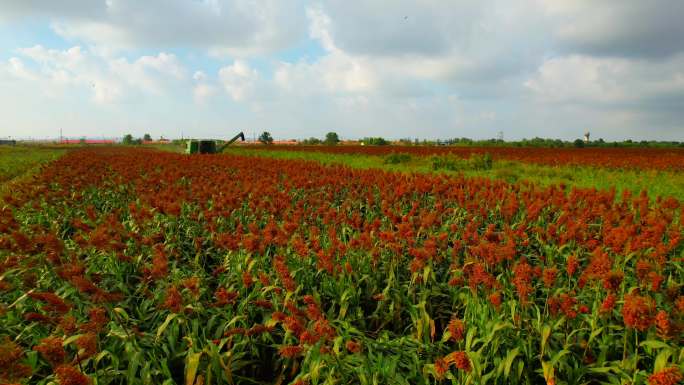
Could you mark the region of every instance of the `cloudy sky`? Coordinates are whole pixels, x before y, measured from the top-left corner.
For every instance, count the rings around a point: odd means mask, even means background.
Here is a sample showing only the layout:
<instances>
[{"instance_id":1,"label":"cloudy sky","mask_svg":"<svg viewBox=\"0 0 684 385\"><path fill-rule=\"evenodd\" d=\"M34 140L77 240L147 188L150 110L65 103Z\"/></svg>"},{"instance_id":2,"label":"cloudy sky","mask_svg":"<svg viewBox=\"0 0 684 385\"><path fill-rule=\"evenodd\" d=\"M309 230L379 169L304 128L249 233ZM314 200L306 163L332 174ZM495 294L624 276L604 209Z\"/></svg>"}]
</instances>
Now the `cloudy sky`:
<instances>
[{"instance_id":1,"label":"cloudy sky","mask_svg":"<svg viewBox=\"0 0 684 385\"><path fill-rule=\"evenodd\" d=\"M369 136L435 138L459 137L492 138L501 130L507 140L536 136L575 139L588 129L594 138L684 140L684 1L678 0L383 0L260 0L0 0L0 137L56 137L61 127L65 136L115 137L128 133L170 137L188 136L226 138L243 129L249 136L268 129L276 138L322 137L327 131L337 131L343 139Z\"/></svg>"}]
</instances>

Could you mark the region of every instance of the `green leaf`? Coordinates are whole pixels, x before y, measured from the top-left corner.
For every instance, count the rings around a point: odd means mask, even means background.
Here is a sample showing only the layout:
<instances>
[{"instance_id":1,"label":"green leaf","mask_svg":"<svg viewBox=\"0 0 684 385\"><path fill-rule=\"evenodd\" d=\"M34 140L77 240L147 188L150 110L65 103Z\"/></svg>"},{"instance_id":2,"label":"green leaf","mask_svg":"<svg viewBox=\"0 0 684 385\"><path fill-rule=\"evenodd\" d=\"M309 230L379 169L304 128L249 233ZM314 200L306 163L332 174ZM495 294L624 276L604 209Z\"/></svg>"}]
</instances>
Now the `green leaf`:
<instances>
[{"instance_id":1,"label":"green leaf","mask_svg":"<svg viewBox=\"0 0 684 385\"><path fill-rule=\"evenodd\" d=\"M465 348L466 346L466 351L470 351L473 343L473 340L477 331L477 328L473 326L473 327L468 328L468 330L466 336L466 343Z\"/></svg>"},{"instance_id":2,"label":"green leaf","mask_svg":"<svg viewBox=\"0 0 684 385\"><path fill-rule=\"evenodd\" d=\"M519 353L519 348L515 348L513 349L508 351L506 358L504 362L504 376L507 380L508 379L510 372L510 371L512 364Z\"/></svg>"},{"instance_id":3,"label":"green leaf","mask_svg":"<svg viewBox=\"0 0 684 385\"><path fill-rule=\"evenodd\" d=\"M30 367L35 370L36 366L37 368L38 360L38 352L34 351L33 351L26 353L27 361Z\"/></svg>"},{"instance_id":4,"label":"green leaf","mask_svg":"<svg viewBox=\"0 0 684 385\"><path fill-rule=\"evenodd\" d=\"M447 341L451 338L451 333L447 328L443 334L443 335L440 341L441 342L443 343Z\"/></svg>"},{"instance_id":5,"label":"green leaf","mask_svg":"<svg viewBox=\"0 0 684 385\"><path fill-rule=\"evenodd\" d=\"M84 335L82 334L76 334L78 335L74 335L67 338L63 341L62 345L66 347L66 346L75 341L82 336Z\"/></svg>"},{"instance_id":6,"label":"green leaf","mask_svg":"<svg viewBox=\"0 0 684 385\"><path fill-rule=\"evenodd\" d=\"M120 325L113 324L109 331L108 336L113 336L126 340L128 337L124 329L119 326Z\"/></svg>"},{"instance_id":7,"label":"green leaf","mask_svg":"<svg viewBox=\"0 0 684 385\"><path fill-rule=\"evenodd\" d=\"M133 356L129 361L129 365L126 372L127 372L127 382L130 384L134 383L134 382L137 377L137 375L136 377L138 367L142 361L142 356L140 352L136 352Z\"/></svg>"},{"instance_id":8,"label":"green leaf","mask_svg":"<svg viewBox=\"0 0 684 385\"><path fill-rule=\"evenodd\" d=\"M612 371L612 368L610 367L596 367L592 368L589 368L589 371L595 373L601 373L603 374L608 373Z\"/></svg>"},{"instance_id":9,"label":"green leaf","mask_svg":"<svg viewBox=\"0 0 684 385\"><path fill-rule=\"evenodd\" d=\"M550 362L551 362L551 365L555 367L561 358L565 355L570 353L570 351L565 349L563 349L554 355Z\"/></svg>"},{"instance_id":10,"label":"green leaf","mask_svg":"<svg viewBox=\"0 0 684 385\"><path fill-rule=\"evenodd\" d=\"M34 291L34 289L31 289L15 300L12 304L7 307L7 309L11 309L17 305L19 303L28 297L28 295Z\"/></svg>"},{"instance_id":11,"label":"green leaf","mask_svg":"<svg viewBox=\"0 0 684 385\"><path fill-rule=\"evenodd\" d=\"M172 313L167 316L165 320L160 326L157 331L156 335L157 339L161 337L161 336L172 320L178 316L178 314L174 313Z\"/></svg>"},{"instance_id":12,"label":"green leaf","mask_svg":"<svg viewBox=\"0 0 684 385\"><path fill-rule=\"evenodd\" d=\"M423 272L423 283L425 283L425 284L430 281L429 280L431 270L431 266L430 265L426 265Z\"/></svg>"},{"instance_id":13,"label":"green leaf","mask_svg":"<svg viewBox=\"0 0 684 385\"><path fill-rule=\"evenodd\" d=\"M548 325L544 325L542 329L542 335L541 348L540 346L541 354L539 355L543 356L545 349L546 344L551 332L551 327Z\"/></svg>"},{"instance_id":14,"label":"green leaf","mask_svg":"<svg viewBox=\"0 0 684 385\"><path fill-rule=\"evenodd\" d=\"M105 356L110 355L110 352L106 351L102 351L95 356L94 360L96 364L100 364L99 363Z\"/></svg>"},{"instance_id":15,"label":"green leaf","mask_svg":"<svg viewBox=\"0 0 684 385\"><path fill-rule=\"evenodd\" d=\"M509 328L511 328L514 326L509 322L498 322L494 327L491 332L493 334L501 330Z\"/></svg>"},{"instance_id":16,"label":"green leaf","mask_svg":"<svg viewBox=\"0 0 684 385\"><path fill-rule=\"evenodd\" d=\"M587 344L590 345L594 338L600 334L603 330L605 328L601 327L591 332L590 336L588 340Z\"/></svg>"},{"instance_id":17,"label":"green leaf","mask_svg":"<svg viewBox=\"0 0 684 385\"><path fill-rule=\"evenodd\" d=\"M672 355L672 350L668 349L666 350L662 350L656 357L654 364L654 372L657 372L665 368L667 364L669 359Z\"/></svg>"},{"instance_id":18,"label":"green leaf","mask_svg":"<svg viewBox=\"0 0 684 385\"><path fill-rule=\"evenodd\" d=\"M127 312L122 308L121 307L117 307L113 309L114 311L115 312L122 316L127 322L130 318Z\"/></svg>"},{"instance_id":19,"label":"green leaf","mask_svg":"<svg viewBox=\"0 0 684 385\"><path fill-rule=\"evenodd\" d=\"M647 347L652 349L656 349L671 348L669 347L671 346L664 342L655 340L647 340L640 343L639 346L643 347Z\"/></svg>"},{"instance_id":20,"label":"green leaf","mask_svg":"<svg viewBox=\"0 0 684 385\"><path fill-rule=\"evenodd\" d=\"M550 362L542 361L543 376L547 382L552 379L554 378L554 371L553 366Z\"/></svg>"},{"instance_id":21,"label":"green leaf","mask_svg":"<svg viewBox=\"0 0 684 385\"><path fill-rule=\"evenodd\" d=\"M203 352L199 352L197 353L189 353L186 359L186 375L185 379L186 385L194 385L195 379L199 365L201 356L202 356Z\"/></svg>"}]
</instances>

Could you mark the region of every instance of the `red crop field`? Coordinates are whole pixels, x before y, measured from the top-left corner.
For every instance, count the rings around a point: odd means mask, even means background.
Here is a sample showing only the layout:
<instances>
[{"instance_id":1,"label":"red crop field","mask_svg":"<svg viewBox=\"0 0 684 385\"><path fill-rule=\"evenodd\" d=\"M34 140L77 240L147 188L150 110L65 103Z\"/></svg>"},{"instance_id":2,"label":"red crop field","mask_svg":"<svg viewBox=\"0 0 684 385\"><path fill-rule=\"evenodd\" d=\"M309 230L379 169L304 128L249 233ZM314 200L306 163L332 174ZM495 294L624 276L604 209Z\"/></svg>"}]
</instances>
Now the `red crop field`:
<instances>
[{"instance_id":1,"label":"red crop field","mask_svg":"<svg viewBox=\"0 0 684 385\"><path fill-rule=\"evenodd\" d=\"M280 146L275 149L287 151L322 152L336 154L353 154L376 155L384 156L393 153L405 153L417 156L446 155L468 158L473 155L491 154L494 159L516 161L545 165L558 166L569 165L632 169L646 169L684 171L684 148L612 148L608 147L592 148L548 148L510 147L436 146L366 146L354 145L332 146L299 146ZM248 146L253 149L264 149L264 146Z\"/></svg>"},{"instance_id":2,"label":"red crop field","mask_svg":"<svg viewBox=\"0 0 684 385\"><path fill-rule=\"evenodd\" d=\"M220 155L183 155L138 149L76 150L49 164L5 196L0 213L0 365L0 383L37 384L295 384L680 384L684 359L684 281L681 203L674 199L600 191L431 174L410 174L322 165L314 162ZM555 162L682 169L684 151L643 150L487 149L496 157L543 163ZM423 153L473 151L480 149L429 149L408 146L400 151ZM339 147L332 151L396 152L396 148Z\"/></svg>"}]
</instances>

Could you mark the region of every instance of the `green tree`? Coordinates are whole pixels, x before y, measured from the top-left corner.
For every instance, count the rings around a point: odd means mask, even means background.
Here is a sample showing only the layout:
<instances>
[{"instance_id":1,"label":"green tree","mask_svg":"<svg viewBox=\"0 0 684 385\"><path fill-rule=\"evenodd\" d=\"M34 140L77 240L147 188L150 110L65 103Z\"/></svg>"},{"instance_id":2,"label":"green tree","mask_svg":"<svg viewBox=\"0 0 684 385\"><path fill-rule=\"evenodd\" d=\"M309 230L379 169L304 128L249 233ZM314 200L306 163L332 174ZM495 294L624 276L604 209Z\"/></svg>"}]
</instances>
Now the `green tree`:
<instances>
[{"instance_id":1,"label":"green tree","mask_svg":"<svg viewBox=\"0 0 684 385\"><path fill-rule=\"evenodd\" d=\"M259 137L258 139L261 143L266 144L271 144L273 143L273 139L270 133L266 131L264 131Z\"/></svg>"},{"instance_id":2,"label":"green tree","mask_svg":"<svg viewBox=\"0 0 684 385\"><path fill-rule=\"evenodd\" d=\"M143 141L152 141L152 139L151 135L146 133L143 137Z\"/></svg>"},{"instance_id":3,"label":"green tree","mask_svg":"<svg viewBox=\"0 0 684 385\"><path fill-rule=\"evenodd\" d=\"M577 139L573 142L575 147L580 148L584 147L584 143L581 139Z\"/></svg>"},{"instance_id":4,"label":"green tree","mask_svg":"<svg viewBox=\"0 0 684 385\"><path fill-rule=\"evenodd\" d=\"M126 145L130 145L133 144L133 136L130 134L126 134L123 138L122 143Z\"/></svg>"},{"instance_id":5,"label":"green tree","mask_svg":"<svg viewBox=\"0 0 684 385\"><path fill-rule=\"evenodd\" d=\"M328 132L323 143L326 145L334 145L338 144L340 140L339 139L338 134L334 132Z\"/></svg>"},{"instance_id":6,"label":"green tree","mask_svg":"<svg viewBox=\"0 0 684 385\"><path fill-rule=\"evenodd\" d=\"M301 144L306 145L314 145L321 144L321 140L317 138L313 137L312 137L308 139L303 139L305 140L301 141Z\"/></svg>"},{"instance_id":7,"label":"green tree","mask_svg":"<svg viewBox=\"0 0 684 385\"><path fill-rule=\"evenodd\" d=\"M363 139L362 138L362 143L366 144L367 145L388 145L389 143L388 141L381 137L368 137Z\"/></svg>"}]
</instances>

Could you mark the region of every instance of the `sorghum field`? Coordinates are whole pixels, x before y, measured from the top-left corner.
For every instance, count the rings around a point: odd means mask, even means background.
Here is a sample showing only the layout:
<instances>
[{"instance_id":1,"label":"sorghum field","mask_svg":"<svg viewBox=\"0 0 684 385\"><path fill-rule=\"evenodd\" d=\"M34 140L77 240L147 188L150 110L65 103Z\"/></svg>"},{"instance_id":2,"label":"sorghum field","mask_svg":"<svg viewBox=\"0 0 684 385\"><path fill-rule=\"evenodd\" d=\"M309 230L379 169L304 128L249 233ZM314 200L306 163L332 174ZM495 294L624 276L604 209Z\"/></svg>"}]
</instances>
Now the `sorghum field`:
<instances>
[{"instance_id":1,"label":"sorghum field","mask_svg":"<svg viewBox=\"0 0 684 385\"><path fill-rule=\"evenodd\" d=\"M0 184L3 184L26 173L39 164L57 158L63 154L66 150L56 147L22 146L14 146L12 147L4 146L0 148Z\"/></svg>"},{"instance_id":2,"label":"sorghum field","mask_svg":"<svg viewBox=\"0 0 684 385\"><path fill-rule=\"evenodd\" d=\"M494 159L499 159L546 165L584 165L617 168L655 169L664 170L684 170L684 148L647 148L642 147L630 148L547 148L501 147L449 146L366 146L356 145L334 146L297 145L284 147L289 151L306 152L320 152L338 154L387 155L393 153L406 153L417 156L440 155L451 155L466 158L487 153L491 154ZM248 146L255 149L263 149L263 146Z\"/></svg>"},{"instance_id":3,"label":"sorghum field","mask_svg":"<svg viewBox=\"0 0 684 385\"><path fill-rule=\"evenodd\" d=\"M236 155L185 155L129 147L71 151L5 193L0 216L0 383L19 384L465 384L681 384L684 365L684 251L681 204L677 198L566 186L432 173L405 173L322 164L317 162ZM644 167L681 168L682 164L661 159Z\"/></svg>"},{"instance_id":4,"label":"sorghum field","mask_svg":"<svg viewBox=\"0 0 684 385\"><path fill-rule=\"evenodd\" d=\"M423 146L357 146L349 145L327 146L260 146L231 146L227 152L236 155L244 155L282 159L311 160L326 164L336 165L340 164L359 169L371 168L408 173L439 173L452 176L481 177L513 183L530 182L542 188L554 185L605 190L615 189L618 196L627 191L636 196L645 190L652 200L658 197L672 197L684 202L684 148L566 148Z\"/></svg>"}]
</instances>

